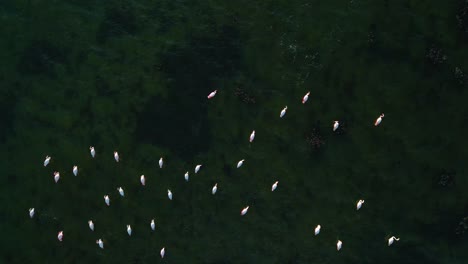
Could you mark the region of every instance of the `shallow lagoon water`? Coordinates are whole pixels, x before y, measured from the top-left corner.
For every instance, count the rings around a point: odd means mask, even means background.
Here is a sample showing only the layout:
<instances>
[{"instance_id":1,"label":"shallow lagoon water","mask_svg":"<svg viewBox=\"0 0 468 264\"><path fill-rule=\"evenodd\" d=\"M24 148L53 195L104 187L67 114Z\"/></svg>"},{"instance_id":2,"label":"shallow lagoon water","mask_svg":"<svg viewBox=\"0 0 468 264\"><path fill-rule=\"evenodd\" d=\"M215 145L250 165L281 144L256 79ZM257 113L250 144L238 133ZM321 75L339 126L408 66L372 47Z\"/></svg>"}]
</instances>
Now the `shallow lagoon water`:
<instances>
[{"instance_id":1,"label":"shallow lagoon water","mask_svg":"<svg viewBox=\"0 0 468 264\"><path fill-rule=\"evenodd\" d=\"M466 166L467 148L467 55L467 4L462 1L437 2L375 1L193 1L62 1L18 1L0 3L2 41L0 105L3 114L0 149L2 210L0 214L2 235L1 263L284 263L467 263L467 234L455 234L460 221L468 215ZM314 150L305 139L314 128L326 144ZM331 133L333 120L341 120L340 133ZM402 238L389 248L386 239L392 235ZM372 123L383 111L386 116L378 128ZM453 182L440 184L441 174L451 175ZM53 156L48 168L41 166L45 155ZM62 172L58 185L53 182L53 170ZM300 103L305 92L312 91L306 106ZM247 138L255 128L257 137L251 145ZM343 240L343 249L337 253L335 246L337 239ZM106 243L103 251L94 242L100 237ZM55 238L59 230L65 230L62 244ZM366 200L360 211L354 209L358 199ZM36 207L35 219L28 218L29 207ZM96 147L96 159L90 158L89 145ZM118 150L122 162L114 162L112 152ZM249 214L241 218L239 212L250 204ZM110 194L111 207L105 206L103 195ZM126 198L119 197L116 187L123 186ZM75 163L81 170L76 178L71 172ZM139 176L146 175L146 187L140 187ZM86 224L92 218L96 229L92 233ZM322 224L321 234L314 237L315 225ZM205 97L216 88L217 96L209 101ZM133 236L126 235L126 224L132 224ZM173 190L174 201L167 200L167 188ZM204 164L199 174L192 173L196 164ZM278 116L285 105L289 107L284 119ZM162 171L157 164L162 155L166 163ZM151 218L156 219L156 232L150 229ZM271 192L271 184L279 180L278 190ZM218 182L218 192L213 196L210 188ZM246 159L241 169L234 168L240 159ZM164 260L158 255L161 248L167 248ZM182 177L189 170L190 182Z\"/></svg>"}]
</instances>

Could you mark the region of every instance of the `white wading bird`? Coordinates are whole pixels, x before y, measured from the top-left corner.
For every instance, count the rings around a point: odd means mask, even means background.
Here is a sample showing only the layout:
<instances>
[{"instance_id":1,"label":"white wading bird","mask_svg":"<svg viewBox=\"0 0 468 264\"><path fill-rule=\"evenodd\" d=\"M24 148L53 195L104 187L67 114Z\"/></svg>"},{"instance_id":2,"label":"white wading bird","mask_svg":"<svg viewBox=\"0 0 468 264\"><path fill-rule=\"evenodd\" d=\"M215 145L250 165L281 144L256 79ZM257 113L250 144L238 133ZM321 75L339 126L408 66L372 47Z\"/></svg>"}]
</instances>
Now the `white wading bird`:
<instances>
[{"instance_id":1,"label":"white wading bird","mask_svg":"<svg viewBox=\"0 0 468 264\"><path fill-rule=\"evenodd\" d=\"M129 225L127 225L127 232L129 236L131 236L132 232L131 226Z\"/></svg>"},{"instance_id":2,"label":"white wading bird","mask_svg":"<svg viewBox=\"0 0 468 264\"><path fill-rule=\"evenodd\" d=\"M172 192L168 189L167 194L169 199L172 200L173 194L172 196Z\"/></svg>"},{"instance_id":3,"label":"white wading bird","mask_svg":"<svg viewBox=\"0 0 468 264\"><path fill-rule=\"evenodd\" d=\"M216 94L217 92L217 90L216 90L212 92L206 97L209 99L213 98Z\"/></svg>"},{"instance_id":4,"label":"white wading bird","mask_svg":"<svg viewBox=\"0 0 468 264\"><path fill-rule=\"evenodd\" d=\"M271 191L275 191L278 185L278 181L276 181L272 186Z\"/></svg>"},{"instance_id":5,"label":"white wading bird","mask_svg":"<svg viewBox=\"0 0 468 264\"><path fill-rule=\"evenodd\" d=\"M239 168L243 165L244 161L244 159L240 160L237 164L237 168Z\"/></svg>"},{"instance_id":6,"label":"white wading bird","mask_svg":"<svg viewBox=\"0 0 468 264\"><path fill-rule=\"evenodd\" d=\"M59 180L60 178L60 173L58 172L54 172L54 179L56 184Z\"/></svg>"},{"instance_id":7,"label":"white wading bird","mask_svg":"<svg viewBox=\"0 0 468 264\"><path fill-rule=\"evenodd\" d=\"M163 166L163 160L162 156L159 160L159 167L162 168Z\"/></svg>"},{"instance_id":8,"label":"white wading bird","mask_svg":"<svg viewBox=\"0 0 468 264\"><path fill-rule=\"evenodd\" d=\"M140 181L143 187L144 185L145 187L145 177L146 176L142 175L141 174Z\"/></svg>"},{"instance_id":9,"label":"white wading bird","mask_svg":"<svg viewBox=\"0 0 468 264\"><path fill-rule=\"evenodd\" d=\"M154 232L155 228L155 223L154 219L152 219L150 225L151 228Z\"/></svg>"},{"instance_id":10,"label":"white wading bird","mask_svg":"<svg viewBox=\"0 0 468 264\"><path fill-rule=\"evenodd\" d=\"M63 239L63 235L64 237L63 232L64 231L61 231L59 232L57 237L59 241L62 241Z\"/></svg>"},{"instance_id":11,"label":"white wading bird","mask_svg":"<svg viewBox=\"0 0 468 264\"><path fill-rule=\"evenodd\" d=\"M45 167L49 164L51 157L50 156L46 156L45 160L44 161L44 167Z\"/></svg>"},{"instance_id":12,"label":"white wading bird","mask_svg":"<svg viewBox=\"0 0 468 264\"><path fill-rule=\"evenodd\" d=\"M213 186L212 190L212 194L215 195L217 191L217 183Z\"/></svg>"},{"instance_id":13,"label":"white wading bird","mask_svg":"<svg viewBox=\"0 0 468 264\"><path fill-rule=\"evenodd\" d=\"M164 258L165 252L165 248L163 247L160 252L161 259L162 258Z\"/></svg>"},{"instance_id":14,"label":"white wading bird","mask_svg":"<svg viewBox=\"0 0 468 264\"><path fill-rule=\"evenodd\" d=\"M96 245L97 243L102 250L104 248L104 244L102 240L103 239L99 239L96 241Z\"/></svg>"},{"instance_id":15,"label":"white wading bird","mask_svg":"<svg viewBox=\"0 0 468 264\"><path fill-rule=\"evenodd\" d=\"M341 250L342 246L342 244L343 244L341 240L338 240L336 245L337 249L337 251Z\"/></svg>"},{"instance_id":16,"label":"white wading bird","mask_svg":"<svg viewBox=\"0 0 468 264\"><path fill-rule=\"evenodd\" d=\"M123 197L125 196L124 191L122 188L123 187L118 187L117 189L120 195Z\"/></svg>"},{"instance_id":17,"label":"white wading bird","mask_svg":"<svg viewBox=\"0 0 468 264\"><path fill-rule=\"evenodd\" d=\"M384 114L382 113L376 120L374 124L374 126L378 126L382 121L383 117L384 119Z\"/></svg>"},{"instance_id":18,"label":"white wading bird","mask_svg":"<svg viewBox=\"0 0 468 264\"><path fill-rule=\"evenodd\" d=\"M360 200L357 202L356 209L357 210L359 210L362 206L364 204L364 200Z\"/></svg>"},{"instance_id":19,"label":"white wading bird","mask_svg":"<svg viewBox=\"0 0 468 264\"><path fill-rule=\"evenodd\" d=\"M249 138L249 142L251 142L252 143L255 138L255 130L253 130Z\"/></svg>"},{"instance_id":20,"label":"white wading bird","mask_svg":"<svg viewBox=\"0 0 468 264\"><path fill-rule=\"evenodd\" d=\"M78 168L75 164L75 166L73 166L73 170L72 170L74 175L77 176L78 174Z\"/></svg>"},{"instance_id":21,"label":"white wading bird","mask_svg":"<svg viewBox=\"0 0 468 264\"><path fill-rule=\"evenodd\" d=\"M302 102L304 105L307 101L310 94L310 92L307 92L304 96L302 100Z\"/></svg>"},{"instance_id":22,"label":"white wading bird","mask_svg":"<svg viewBox=\"0 0 468 264\"><path fill-rule=\"evenodd\" d=\"M314 231L315 235L318 235L319 234L321 229L321 225L317 225Z\"/></svg>"},{"instance_id":23,"label":"white wading bird","mask_svg":"<svg viewBox=\"0 0 468 264\"><path fill-rule=\"evenodd\" d=\"M34 208L30 208L29 210L29 214L30 218L33 218L35 213L35 209Z\"/></svg>"},{"instance_id":24,"label":"white wading bird","mask_svg":"<svg viewBox=\"0 0 468 264\"><path fill-rule=\"evenodd\" d=\"M388 241L388 246L391 246L395 241L399 241L401 239L399 238L395 238L397 237L393 236L389 238Z\"/></svg>"},{"instance_id":25,"label":"white wading bird","mask_svg":"<svg viewBox=\"0 0 468 264\"><path fill-rule=\"evenodd\" d=\"M241 215L243 216L248 212L249 206L246 207L241 210Z\"/></svg>"},{"instance_id":26,"label":"white wading bird","mask_svg":"<svg viewBox=\"0 0 468 264\"><path fill-rule=\"evenodd\" d=\"M338 129L339 125L339 121L334 121L333 127L333 131L336 131Z\"/></svg>"},{"instance_id":27,"label":"white wading bird","mask_svg":"<svg viewBox=\"0 0 468 264\"><path fill-rule=\"evenodd\" d=\"M89 220L88 223L88 225L91 231L94 231L94 224L92 220Z\"/></svg>"},{"instance_id":28,"label":"white wading bird","mask_svg":"<svg viewBox=\"0 0 468 264\"><path fill-rule=\"evenodd\" d=\"M105 195L104 197L105 203L108 205L106 206L110 206L110 200L108 195Z\"/></svg>"},{"instance_id":29,"label":"white wading bird","mask_svg":"<svg viewBox=\"0 0 468 264\"><path fill-rule=\"evenodd\" d=\"M114 158L116 162L119 162L119 155L117 151L114 151Z\"/></svg>"},{"instance_id":30,"label":"white wading bird","mask_svg":"<svg viewBox=\"0 0 468 264\"><path fill-rule=\"evenodd\" d=\"M187 171L184 176L185 180L188 181L189 181L189 172Z\"/></svg>"},{"instance_id":31,"label":"white wading bird","mask_svg":"<svg viewBox=\"0 0 468 264\"><path fill-rule=\"evenodd\" d=\"M196 165L195 170L195 174L198 173L202 165Z\"/></svg>"},{"instance_id":32,"label":"white wading bird","mask_svg":"<svg viewBox=\"0 0 468 264\"><path fill-rule=\"evenodd\" d=\"M288 107L286 105L280 113L280 118L282 118L286 113Z\"/></svg>"},{"instance_id":33,"label":"white wading bird","mask_svg":"<svg viewBox=\"0 0 468 264\"><path fill-rule=\"evenodd\" d=\"M95 156L95 150L93 146L90 146L90 152L93 159Z\"/></svg>"}]
</instances>

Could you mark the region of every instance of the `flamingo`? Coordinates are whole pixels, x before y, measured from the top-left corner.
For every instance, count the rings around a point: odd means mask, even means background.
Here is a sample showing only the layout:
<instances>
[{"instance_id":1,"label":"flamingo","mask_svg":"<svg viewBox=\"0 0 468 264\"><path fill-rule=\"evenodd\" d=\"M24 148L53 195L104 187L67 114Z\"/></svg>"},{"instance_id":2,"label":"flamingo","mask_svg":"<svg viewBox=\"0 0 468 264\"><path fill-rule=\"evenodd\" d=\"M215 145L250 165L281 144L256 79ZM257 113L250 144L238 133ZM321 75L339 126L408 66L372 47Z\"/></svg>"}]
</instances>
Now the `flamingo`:
<instances>
[{"instance_id":1,"label":"flamingo","mask_svg":"<svg viewBox=\"0 0 468 264\"><path fill-rule=\"evenodd\" d=\"M196 165L195 170L195 174L198 173L198 172L200 169L202 165Z\"/></svg>"},{"instance_id":2,"label":"flamingo","mask_svg":"<svg viewBox=\"0 0 468 264\"><path fill-rule=\"evenodd\" d=\"M338 240L336 245L337 249L337 251L340 251L342 247L342 243L343 244L341 240Z\"/></svg>"},{"instance_id":3,"label":"flamingo","mask_svg":"<svg viewBox=\"0 0 468 264\"><path fill-rule=\"evenodd\" d=\"M51 157L50 156L46 156L45 160L44 161L44 167L45 167L49 164Z\"/></svg>"},{"instance_id":4,"label":"flamingo","mask_svg":"<svg viewBox=\"0 0 468 264\"><path fill-rule=\"evenodd\" d=\"M288 107L286 105L280 113L280 118L282 118L286 113Z\"/></svg>"},{"instance_id":5,"label":"flamingo","mask_svg":"<svg viewBox=\"0 0 468 264\"><path fill-rule=\"evenodd\" d=\"M304 105L307 101L310 94L310 92L307 92L304 96L302 100L302 102Z\"/></svg>"},{"instance_id":6,"label":"flamingo","mask_svg":"<svg viewBox=\"0 0 468 264\"><path fill-rule=\"evenodd\" d=\"M122 188L123 187L118 187L117 189L120 195L123 197L125 196L124 191Z\"/></svg>"},{"instance_id":7,"label":"flamingo","mask_svg":"<svg viewBox=\"0 0 468 264\"><path fill-rule=\"evenodd\" d=\"M95 150L93 146L90 146L90 152L93 159L95 156Z\"/></svg>"},{"instance_id":8,"label":"flamingo","mask_svg":"<svg viewBox=\"0 0 468 264\"><path fill-rule=\"evenodd\" d=\"M248 212L249 206L247 206L241 210L241 216L243 216Z\"/></svg>"},{"instance_id":9,"label":"flamingo","mask_svg":"<svg viewBox=\"0 0 468 264\"><path fill-rule=\"evenodd\" d=\"M35 213L35 209L34 208L30 208L29 210L29 214L30 218L33 218Z\"/></svg>"},{"instance_id":10,"label":"flamingo","mask_svg":"<svg viewBox=\"0 0 468 264\"><path fill-rule=\"evenodd\" d=\"M104 197L105 203L108 205L106 206L110 206L110 200L108 195L105 195Z\"/></svg>"},{"instance_id":11,"label":"flamingo","mask_svg":"<svg viewBox=\"0 0 468 264\"><path fill-rule=\"evenodd\" d=\"M360 200L357 202L356 209L357 210L359 210L362 206L364 204L364 200Z\"/></svg>"},{"instance_id":12,"label":"flamingo","mask_svg":"<svg viewBox=\"0 0 468 264\"><path fill-rule=\"evenodd\" d=\"M146 176L142 175L141 174L140 181L143 187L144 185L145 187L145 177Z\"/></svg>"},{"instance_id":13,"label":"flamingo","mask_svg":"<svg viewBox=\"0 0 468 264\"><path fill-rule=\"evenodd\" d=\"M275 191L278 185L278 181L276 181L272 186L271 190L272 192Z\"/></svg>"},{"instance_id":14,"label":"flamingo","mask_svg":"<svg viewBox=\"0 0 468 264\"><path fill-rule=\"evenodd\" d=\"M389 238L388 241L388 246L391 246L395 241L399 241L401 239L399 238L395 238L397 237L393 236Z\"/></svg>"},{"instance_id":15,"label":"flamingo","mask_svg":"<svg viewBox=\"0 0 468 264\"><path fill-rule=\"evenodd\" d=\"M255 130L253 130L250 136L249 141L251 143L252 143L255 137Z\"/></svg>"},{"instance_id":16,"label":"flamingo","mask_svg":"<svg viewBox=\"0 0 468 264\"><path fill-rule=\"evenodd\" d=\"M321 229L321 225L317 225L314 231L315 235L318 235L319 234Z\"/></svg>"},{"instance_id":17,"label":"flamingo","mask_svg":"<svg viewBox=\"0 0 468 264\"><path fill-rule=\"evenodd\" d=\"M89 220L88 223L88 225L92 232L93 230L94 232L94 224L92 220Z\"/></svg>"},{"instance_id":18,"label":"flamingo","mask_svg":"<svg viewBox=\"0 0 468 264\"><path fill-rule=\"evenodd\" d=\"M376 120L374 124L374 126L378 126L381 122L384 117L384 113L382 113Z\"/></svg>"},{"instance_id":19,"label":"flamingo","mask_svg":"<svg viewBox=\"0 0 468 264\"><path fill-rule=\"evenodd\" d=\"M63 235L63 231L60 231L57 236L58 240L61 242L62 242L64 234Z\"/></svg>"},{"instance_id":20,"label":"flamingo","mask_svg":"<svg viewBox=\"0 0 468 264\"><path fill-rule=\"evenodd\" d=\"M334 131L336 131L338 129L339 125L339 121L334 121L333 130Z\"/></svg>"},{"instance_id":21,"label":"flamingo","mask_svg":"<svg viewBox=\"0 0 468 264\"><path fill-rule=\"evenodd\" d=\"M102 250L104 248L104 244L102 240L103 239L99 239L96 241L96 245L97 243Z\"/></svg>"},{"instance_id":22,"label":"flamingo","mask_svg":"<svg viewBox=\"0 0 468 264\"><path fill-rule=\"evenodd\" d=\"M60 173L58 172L54 172L54 179L56 184L59 180L60 178Z\"/></svg>"},{"instance_id":23,"label":"flamingo","mask_svg":"<svg viewBox=\"0 0 468 264\"><path fill-rule=\"evenodd\" d=\"M239 161L237 165L237 168L239 168L243 165L244 161L244 159L243 159Z\"/></svg>"},{"instance_id":24,"label":"flamingo","mask_svg":"<svg viewBox=\"0 0 468 264\"><path fill-rule=\"evenodd\" d=\"M217 90L214 90L214 91L210 93L207 97L209 99L213 98L216 94L217 92Z\"/></svg>"}]
</instances>

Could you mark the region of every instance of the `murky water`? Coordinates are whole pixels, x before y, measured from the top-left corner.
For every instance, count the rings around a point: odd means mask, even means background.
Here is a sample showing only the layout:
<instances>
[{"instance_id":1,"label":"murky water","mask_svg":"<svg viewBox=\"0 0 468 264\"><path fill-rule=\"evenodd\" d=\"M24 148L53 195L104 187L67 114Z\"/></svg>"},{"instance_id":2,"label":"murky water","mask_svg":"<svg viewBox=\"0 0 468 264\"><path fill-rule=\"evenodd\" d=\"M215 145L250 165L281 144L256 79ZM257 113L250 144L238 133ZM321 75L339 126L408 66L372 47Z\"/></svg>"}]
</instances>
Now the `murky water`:
<instances>
[{"instance_id":1,"label":"murky water","mask_svg":"<svg viewBox=\"0 0 468 264\"><path fill-rule=\"evenodd\" d=\"M0 136L1 187L0 225L3 236L0 254L2 263L302 263L468 263L466 217L468 213L467 176L467 82L468 5L465 1L431 2L385 1L141 1L17 1L0 2L1 66L0 109L3 115ZM402 239L389 248L386 241L392 234ZM378 128L372 124L382 112L386 114ZM52 172L60 170L61 180L55 185ZM103 251L94 242L101 237L106 243ZM219 93L210 101L205 97L216 88ZM300 99L310 90L309 101L303 106ZM45 169L42 164L46 154L53 157ZM92 218L96 230L91 233L86 222ZM111 153L118 150L121 161L116 164ZM336 240L344 241L342 251L336 252ZM355 210L358 199L366 200L360 211ZM257 130L253 144L247 141L252 130ZM31 206L37 211L33 220L27 216ZM332 131L333 120L340 120L340 129ZM91 158L88 146L96 147L96 158ZM112 204L107 207L102 196L109 194ZM249 204L249 212L241 218L240 210ZM320 235L314 236L315 225L323 226ZM63 243L56 239L59 230L64 230ZM72 166L79 165L78 177L72 175ZM164 260L158 255L162 246L167 250ZM162 155L166 161L162 170L157 165ZM289 107L284 118L278 116L285 105ZM214 197L210 191L215 182L219 189ZM150 230L150 220L156 219L156 231ZM118 196L118 186L124 187L125 197ZM204 164L198 174L193 173L196 164ZM126 231L127 223L134 229L130 238ZM146 175L146 187L140 185L139 178ZM167 188L174 192L172 202L167 197ZM279 180L278 188L271 193L271 185ZM237 161L245 159L243 167L236 169ZM184 180L186 170L190 173L189 183Z\"/></svg>"}]
</instances>

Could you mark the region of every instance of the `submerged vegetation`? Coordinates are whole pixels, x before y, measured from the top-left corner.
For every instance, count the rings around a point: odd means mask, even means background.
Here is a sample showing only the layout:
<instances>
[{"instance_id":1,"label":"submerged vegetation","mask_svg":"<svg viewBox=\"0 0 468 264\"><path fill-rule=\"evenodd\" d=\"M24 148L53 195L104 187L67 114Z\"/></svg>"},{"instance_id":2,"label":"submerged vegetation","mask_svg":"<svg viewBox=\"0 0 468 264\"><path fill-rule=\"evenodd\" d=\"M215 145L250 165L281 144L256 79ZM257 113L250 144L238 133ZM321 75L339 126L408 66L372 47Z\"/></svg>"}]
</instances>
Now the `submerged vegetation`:
<instances>
[{"instance_id":1,"label":"submerged vegetation","mask_svg":"<svg viewBox=\"0 0 468 264\"><path fill-rule=\"evenodd\" d=\"M0 215L5 240L0 248L0 263L97 263L102 262L149 263L160 261L159 250L165 246L166 260L172 263L465 263L467 258L467 151L468 107L464 107L467 96L467 1L371 1L165 1L57 1L52 4L22 0L0 3L2 57L0 100L3 127L0 131L1 197L4 202ZM402 238L389 248L386 241L391 234ZM384 111L386 117L378 128L372 122ZM126 199L119 199L116 187L125 186ZM238 210L250 204L249 213L240 219ZM53 170L61 171L60 183L53 183ZM27 209L35 206L37 218L29 219ZM97 229L91 233L86 223L92 217ZM94 242L101 236L106 243L103 251ZM111 155L117 149L122 159L117 165ZM53 156L47 169L41 164L46 155ZM112 205L107 209L102 198L109 193ZM57 242L57 231L65 230L64 242ZM356 212L356 200L366 199L363 208ZM71 167L78 163L81 173L73 177ZM337 133L332 133L333 120L341 120ZM90 159L89 146L96 146L96 159ZM337 253L335 246L337 239L343 240L343 249ZM204 164L199 174L192 175L195 164ZM214 89L219 90L213 101L205 98ZM317 223L324 228L316 238L313 233ZM152 233L148 224L155 217L157 229ZM146 174L145 190L139 184L139 176ZM310 90L309 102L301 104L301 97ZM174 201L167 201L167 188L174 192ZM287 104L289 112L280 120L279 113ZM130 238L124 229L130 223L134 232ZM249 145L248 137L256 129L256 140ZM162 155L166 166L159 170L157 162ZM234 164L244 158L246 163L238 170ZM210 195L213 184L218 183L216 196ZM189 183L182 177L187 170L191 172ZM276 181L280 182L273 194L269 188Z\"/></svg>"}]
</instances>

